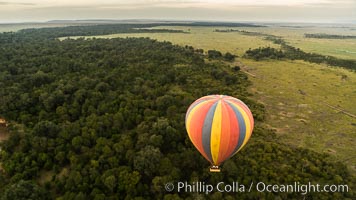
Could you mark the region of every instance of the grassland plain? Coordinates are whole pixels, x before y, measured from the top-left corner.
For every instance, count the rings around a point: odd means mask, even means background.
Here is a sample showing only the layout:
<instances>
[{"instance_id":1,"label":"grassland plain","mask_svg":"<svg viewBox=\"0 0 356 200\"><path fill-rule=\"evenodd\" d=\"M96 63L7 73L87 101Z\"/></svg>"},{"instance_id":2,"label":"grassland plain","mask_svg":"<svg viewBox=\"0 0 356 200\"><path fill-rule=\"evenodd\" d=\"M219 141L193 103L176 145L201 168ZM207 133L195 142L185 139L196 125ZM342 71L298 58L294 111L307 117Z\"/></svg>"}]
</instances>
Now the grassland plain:
<instances>
[{"instance_id":1,"label":"grassland plain","mask_svg":"<svg viewBox=\"0 0 356 200\"><path fill-rule=\"evenodd\" d=\"M300 26L292 27L274 26L262 27L242 27L234 28L232 29L270 34L282 37L287 43L308 52L338 57L344 59L356 59L356 39L329 39L307 38L303 37L305 33L321 33L343 35L356 35L356 26L352 25L345 27L323 26ZM166 28L170 29L183 30L192 33L183 38L176 34L169 35L164 33L154 35L155 39L171 41L181 45L197 45L196 48L211 48L211 39L216 43L216 49L233 52L238 55L242 54L249 48L254 48L262 46L269 46L277 48L279 47L270 42L264 41L262 37L250 36L242 35L235 32L218 32L220 33L212 32L216 29L225 29L222 27L173 27L167 26L163 27L153 27L156 28ZM152 37L151 33L147 33L143 34L115 34L103 36L95 36L98 38L129 37ZM227 30L232 28L226 27Z\"/></svg>"},{"instance_id":2,"label":"grassland plain","mask_svg":"<svg viewBox=\"0 0 356 200\"><path fill-rule=\"evenodd\" d=\"M293 46L301 49L306 52L315 53L332 56L344 59L352 59L356 60L356 39L329 39L309 38L305 38L304 35L306 33L320 33L342 35L352 35L356 36L356 25L340 26L304 26L287 27L281 26L258 27L252 28L248 27L239 29L237 30L243 30L255 32L259 32L263 33L270 34L282 37L287 43Z\"/></svg>"},{"instance_id":3,"label":"grassland plain","mask_svg":"<svg viewBox=\"0 0 356 200\"><path fill-rule=\"evenodd\" d=\"M230 52L235 54L241 56L250 48L257 48L262 46L266 47L267 46L279 48L279 46L270 41L266 41L261 37L254 37L238 34L233 32L227 33L214 32L215 29L224 29L221 27L180 27L161 26L153 28L159 29L161 28L177 30L182 30L190 34L174 33L167 34L165 33L143 33L121 34L113 34L109 35L95 36L95 38L135 37L148 37L162 41L169 41L175 44L182 45L188 45L192 46L197 49L205 49L203 50L215 49L224 52ZM85 38L92 38L92 36L89 36ZM73 38L79 38L80 36L76 37L70 37Z\"/></svg>"},{"instance_id":4,"label":"grassland plain","mask_svg":"<svg viewBox=\"0 0 356 200\"><path fill-rule=\"evenodd\" d=\"M356 119L330 107L327 105L332 105L340 109L345 110L351 113L356 113L353 99L356 99L355 84L356 86L356 73L340 68L331 68L321 65L313 64L300 61L268 61L258 62L245 59L241 61L245 64L244 70L256 76L250 78L254 84L250 89L257 99L266 106L267 116L266 122L278 132L281 141L296 146L310 148L320 152L324 152L332 154L338 160L346 163L355 171L355 164L354 149L356 140L355 127Z\"/></svg>"},{"instance_id":5,"label":"grassland plain","mask_svg":"<svg viewBox=\"0 0 356 200\"><path fill-rule=\"evenodd\" d=\"M354 148L356 144L356 138L355 129L356 119L341 112L337 109L341 109L353 114L356 113L354 102L356 98L356 74L345 69L299 61L279 61L273 60L257 61L241 58L231 65L241 65L246 72L252 75L250 79L253 83L250 91L258 101L262 102L266 107L267 113L267 126L276 130L280 140L293 146L304 147L320 152L325 152L331 154L333 159L344 162L356 173L356 158L354 154ZM241 57L247 49L268 46L279 48L279 46L258 36L249 36L234 32L223 33L214 31L215 27L165 27L163 28L183 30L191 34L171 33L117 34L94 37L99 38L132 37L148 37L162 41L168 41L180 45L190 45L196 48L201 48L205 50L214 49L224 52L231 52ZM261 32L281 36L291 44L295 41L300 41L302 45L308 44L308 40L312 40L316 43L310 45L318 53L327 55L335 49L333 45L338 43L342 46L343 40L331 40L329 44L325 44L319 39L307 39L303 37L306 29L300 30L296 28L276 27L264 27L262 28L240 28L243 30ZM344 53L332 55L342 58L355 58ZM312 26L308 32L324 32ZM346 42L345 48L349 48L352 52L354 47ZM328 29L330 33L335 33ZM335 109L327 105L332 105ZM320 45L316 45L319 41Z\"/></svg>"}]
</instances>

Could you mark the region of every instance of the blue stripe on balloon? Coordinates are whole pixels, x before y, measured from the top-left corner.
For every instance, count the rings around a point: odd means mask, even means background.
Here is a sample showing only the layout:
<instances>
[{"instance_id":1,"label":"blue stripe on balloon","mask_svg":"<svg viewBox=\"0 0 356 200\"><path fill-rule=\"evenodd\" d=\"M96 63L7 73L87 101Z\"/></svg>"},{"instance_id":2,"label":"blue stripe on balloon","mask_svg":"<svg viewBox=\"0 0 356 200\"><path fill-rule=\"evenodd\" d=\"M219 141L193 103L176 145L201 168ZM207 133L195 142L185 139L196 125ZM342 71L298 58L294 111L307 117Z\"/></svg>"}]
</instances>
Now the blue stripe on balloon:
<instances>
[{"instance_id":1,"label":"blue stripe on balloon","mask_svg":"<svg viewBox=\"0 0 356 200\"><path fill-rule=\"evenodd\" d=\"M242 114L241 113L232 103L226 101L233 110L235 114L238 121L239 129L239 137L237 146L235 148L229 157L230 157L236 153L240 148L242 145L246 135L246 126L245 121Z\"/></svg>"},{"instance_id":2,"label":"blue stripe on balloon","mask_svg":"<svg viewBox=\"0 0 356 200\"><path fill-rule=\"evenodd\" d=\"M203 147L204 151L209 159L209 160L212 164L213 161L211 153L211 132L214 115L218 102L217 102L213 104L209 110L205 118L202 131L202 139Z\"/></svg>"}]
</instances>

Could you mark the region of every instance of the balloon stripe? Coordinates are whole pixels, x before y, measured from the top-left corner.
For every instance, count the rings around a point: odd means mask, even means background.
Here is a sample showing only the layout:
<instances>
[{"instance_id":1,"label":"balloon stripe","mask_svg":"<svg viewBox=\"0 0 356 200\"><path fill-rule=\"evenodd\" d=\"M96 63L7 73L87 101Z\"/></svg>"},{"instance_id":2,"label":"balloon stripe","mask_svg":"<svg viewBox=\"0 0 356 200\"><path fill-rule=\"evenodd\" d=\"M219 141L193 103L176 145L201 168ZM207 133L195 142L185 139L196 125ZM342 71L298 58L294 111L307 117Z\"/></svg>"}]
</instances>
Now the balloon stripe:
<instances>
[{"instance_id":1,"label":"balloon stripe","mask_svg":"<svg viewBox=\"0 0 356 200\"><path fill-rule=\"evenodd\" d=\"M252 114L247 105L235 98L223 95L210 95L201 98L193 102L188 109L185 118L186 128L190 139L198 151L211 163L215 165L219 165L227 159L231 157L241 150L250 138L252 133L254 123Z\"/></svg>"},{"instance_id":2,"label":"balloon stripe","mask_svg":"<svg viewBox=\"0 0 356 200\"><path fill-rule=\"evenodd\" d=\"M198 107L205 105L203 104L199 104L201 105L194 106L191 110L190 114L188 115L186 115L186 127L188 134L188 135L190 139L193 143L195 146L194 142L195 142L192 137L193 134L197 134L194 132L192 132L191 128L191 124L195 124L190 122L194 121L192 120L194 115L192 113L191 115L191 111L193 113L198 109L200 108Z\"/></svg>"},{"instance_id":3,"label":"balloon stripe","mask_svg":"<svg viewBox=\"0 0 356 200\"><path fill-rule=\"evenodd\" d=\"M198 102L196 101L197 103L194 102L189 108L189 110L188 110L185 118L186 126L187 127L189 127L191 120L191 117L189 120L189 116L190 117L194 116L190 114L192 113L196 113L195 112L197 109L198 108L206 103L216 102L213 100L209 100L211 101L202 101Z\"/></svg>"},{"instance_id":4,"label":"balloon stripe","mask_svg":"<svg viewBox=\"0 0 356 200\"><path fill-rule=\"evenodd\" d=\"M237 117L232 107L227 103L226 103L227 113L229 117L230 124L230 128L229 133L230 131L230 136L228 137L228 141L229 141L227 145L228 149L227 150L222 157L223 157L220 161L220 163L224 161L230 157L234 152L235 148L238 144L239 136L240 136L239 125Z\"/></svg>"},{"instance_id":5,"label":"balloon stripe","mask_svg":"<svg viewBox=\"0 0 356 200\"><path fill-rule=\"evenodd\" d=\"M212 126L210 142L211 146L211 151L213 162L216 165L218 165L218 157L220 146L220 141L222 130L221 131L222 123L222 105L221 100L218 100L213 119Z\"/></svg>"},{"instance_id":6,"label":"balloon stripe","mask_svg":"<svg viewBox=\"0 0 356 200\"><path fill-rule=\"evenodd\" d=\"M198 106L199 104L204 103L208 100L214 100L214 98L207 96L207 97L196 100L193 104L191 104L187 111L185 121L187 124L187 119L190 114L190 113L194 107Z\"/></svg>"},{"instance_id":7,"label":"balloon stripe","mask_svg":"<svg viewBox=\"0 0 356 200\"><path fill-rule=\"evenodd\" d=\"M230 142L232 142L231 136L233 133L233 131L231 131L231 125L232 121L229 114L228 107L229 107L223 99L221 102L222 113L221 122L221 132L220 143L219 147L217 164L219 165L221 163L226 159L226 155L228 152L230 144L231 146Z\"/></svg>"},{"instance_id":8,"label":"balloon stripe","mask_svg":"<svg viewBox=\"0 0 356 200\"><path fill-rule=\"evenodd\" d=\"M234 149L232 153L233 154L239 150L243 143L245 138L246 130L245 119L244 121L243 116L239 110L232 102L228 102L228 103L234 111L235 114L238 121L239 127L239 136L238 143Z\"/></svg>"},{"instance_id":9,"label":"balloon stripe","mask_svg":"<svg viewBox=\"0 0 356 200\"><path fill-rule=\"evenodd\" d=\"M228 99L236 103L242 108L243 108L247 115L248 115L249 119L250 123L251 121L250 126L251 130L252 130L254 125L254 121L253 116L250 110L246 104L240 100L238 99L232 98Z\"/></svg>"},{"instance_id":10,"label":"balloon stripe","mask_svg":"<svg viewBox=\"0 0 356 200\"><path fill-rule=\"evenodd\" d=\"M210 108L205 118L203 127L202 132L202 142L204 151L207 156L209 161L212 163L213 163L213 161L211 151L211 136L212 124L216 107L217 106L217 102L215 102Z\"/></svg>"},{"instance_id":11,"label":"balloon stripe","mask_svg":"<svg viewBox=\"0 0 356 200\"><path fill-rule=\"evenodd\" d=\"M246 111L246 113L242 113L244 112L240 113L243 114L244 117L242 118L244 122L245 121L247 129L245 133L245 137L242 145L234 152L232 154L229 158L230 158L239 152L245 145L251 136L252 134L253 127L248 126L250 125L248 124L253 124L253 118L252 118L252 122L250 121L248 116L246 116L250 113L252 115L249 109L245 110L243 109L244 107L239 104L237 105L233 103L231 104L236 106L236 108L241 108L238 110L242 111ZM241 101L237 100L240 101L237 103L241 103ZM251 128L249 130L248 127L250 127ZM242 103L243 105L243 102Z\"/></svg>"},{"instance_id":12,"label":"balloon stripe","mask_svg":"<svg viewBox=\"0 0 356 200\"><path fill-rule=\"evenodd\" d=\"M191 128L196 124L195 120L196 120L196 115L193 114L196 113L196 110L199 110L200 107L204 106L204 104L201 104L196 106L190 111L192 111L190 115L188 116L187 117L186 128L190 139L193 143L195 147L196 145L197 147L195 138L194 136L196 135L194 131L197 129ZM193 120L195 123L191 123Z\"/></svg>"},{"instance_id":13,"label":"balloon stripe","mask_svg":"<svg viewBox=\"0 0 356 200\"><path fill-rule=\"evenodd\" d=\"M243 120L246 127L245 137L242 145L240 148L241 148L246 144L249 139L252 132L251 125L248 115L248 114L241 104L242 103L236 104L237 103L233 103L231 104L235 105L238 110L239 110L243 117L242 116L242 120Z\"/></svg>"},{"instance_id":14,"label":"balloon stripe","mask_svg":"<svg viewBox=\"0 0 356 200\"><path fill-rule=\"evenodd\" d=\"M247 137L247 141L250 137L254 126L254 121L253 116L250 110L247 105L243 102L237 99L240 103L240 104L244 106L241 106L244 110L248 117L251 131L249 132L246 133L249 134L249 137Z\"/></svg>"},{"instance_id":15,"label":"balloon stripe","mask_svg":"<svg viewBox=\"0 0 356 200\"><path fill-rule=\"evenodd\" d=\"M195 107L197 109L192 110L191 115L192 116L191 120L192 120L196 123L190 124L189 123L189 127L187 129L190 136L191 140L193 143L193 144L203 156L207 158L207 156L204 150L202 143L202 138L201 134L190 134L193 133L202 133L202 131L206 114L207 114L211 106L214 102L212 101L201 104L200 104Z\"/></svg>"}]
</instances>

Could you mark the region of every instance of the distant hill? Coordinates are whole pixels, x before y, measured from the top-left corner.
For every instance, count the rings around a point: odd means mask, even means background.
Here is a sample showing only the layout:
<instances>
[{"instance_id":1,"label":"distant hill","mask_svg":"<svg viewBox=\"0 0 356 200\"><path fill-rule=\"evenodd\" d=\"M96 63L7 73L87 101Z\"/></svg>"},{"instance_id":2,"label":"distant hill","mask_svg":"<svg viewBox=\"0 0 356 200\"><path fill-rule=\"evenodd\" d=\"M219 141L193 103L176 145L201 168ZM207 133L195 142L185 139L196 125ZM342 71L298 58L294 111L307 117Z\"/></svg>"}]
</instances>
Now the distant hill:
<instances>
[{"instance_id":1,"label":"distant hill","mask_svg":"<svg viewBox=\"0 0 356 200\"><path fill-rule=\"evenodd\" d=\"M228 22L222 22L216 21L218 22L202 21L193 21L171 20L160 20L138 19L127 19L123 20L107 19L84 19L80 20L52 20L45 23L60 23L83 24L91 23L96 24L132 24L130 23L137 24L157 23L172 24L176 26L183 26L188 24L191 26L217 26L238 27L262 27L262 25L259 25L252 23Z\"/></svg>"}]
</instances>

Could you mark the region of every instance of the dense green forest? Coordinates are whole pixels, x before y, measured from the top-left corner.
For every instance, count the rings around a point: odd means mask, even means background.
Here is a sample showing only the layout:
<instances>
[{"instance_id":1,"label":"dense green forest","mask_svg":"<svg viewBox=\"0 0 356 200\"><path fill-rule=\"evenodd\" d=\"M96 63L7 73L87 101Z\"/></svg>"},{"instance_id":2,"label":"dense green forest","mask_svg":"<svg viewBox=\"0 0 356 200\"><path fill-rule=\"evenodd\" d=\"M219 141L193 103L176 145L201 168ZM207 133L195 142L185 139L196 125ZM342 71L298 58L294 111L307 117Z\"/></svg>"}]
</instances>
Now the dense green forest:
<instances>
[{"instance_id":1,"label":"dense green forest","mask_svg":"<svg viewBox=\"0 0 356 200\"><path fill-rule=\"evenodd\" d=\"M133 39L68 39L60 41L52 37L70 30L72 35L78 32L75 28L57 28L33 29L12 33L12 39L8 41L9 33L0 34L0 50L0 115L10 121L10 139L1 143L0 197L4 199L167 199L325 199L352 199L355 195L355 178L348 171L344 164L331 161L326 154L320 154L305 149L293 148L279 142L273 131L263 128L264 109L246 90L250 84L246 75L225 65L219 61L206 63L204 54L198 52L191 47L180 47L167 42L159 42L145 38ZM208 173L209 164L192 145L185 131L184 119L187 108L196 99L207 94L226 94L242 99L251 109L257 123L251 140L243 150L222 165L222 173ZM217 192L207 195L203 193L167 192L164 188L165 183L179 181L201 181L212 184L223 181L229 183L236 181L243 184L262 181L273 184L291 184L297 181L302 183L335 184L347 184L350 188L348 192L340 193L318 193L314 192L303 195L299 193L262 193L255 190L241 193L221 193ZM98 27L91 26L83 29L97 31Z\"/></svg>"},{"instance_id":2,"label":"dense green forest","mask_svg":"<svg viewBox=\"0 0 356 200\"><path fill-rule=\"evenodd\" d=\"M112 34L119 33L164 33L162 32L171 33L187 33L181 30L159 29L149 29L160 24L103 24L101 25L93 25L85 26L81 25L73 26L62 27L42 28L35 28L23 29L16 32L6 32L1 34L0 41L1 44L8 43L29 41L34 42L34 40L43 40L44 38L49 39L55 39L60 37L79 36L102 35Z\"/></svg>"}]
</instances>

